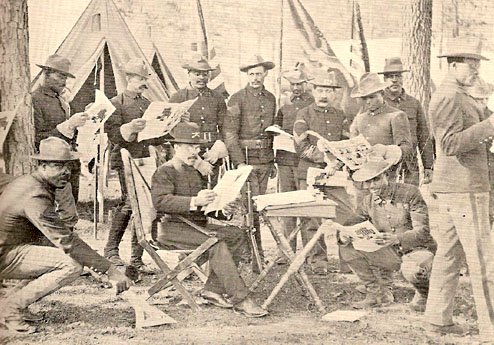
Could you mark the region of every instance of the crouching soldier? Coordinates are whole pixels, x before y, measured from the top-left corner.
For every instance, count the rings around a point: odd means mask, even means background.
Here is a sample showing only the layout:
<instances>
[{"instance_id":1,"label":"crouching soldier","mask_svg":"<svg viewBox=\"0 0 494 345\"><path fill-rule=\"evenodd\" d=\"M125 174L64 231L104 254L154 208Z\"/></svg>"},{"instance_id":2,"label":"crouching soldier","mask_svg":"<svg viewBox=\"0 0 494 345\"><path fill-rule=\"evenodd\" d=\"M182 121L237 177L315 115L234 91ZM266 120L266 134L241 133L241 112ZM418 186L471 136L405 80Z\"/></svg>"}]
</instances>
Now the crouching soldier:
<instances>
[{"instance_id":1,"label":"crouching soldier","mask_svg":"<svg viewBox=\"0 0 494 345\"><path fill-rule=\"evenodd\" d=\"M385 304L391 303L395 300L391 290L392 278L392 273L401 269L402 276L415 287L415 295L410 305L411 309L424 312L429 288L429 277L436 245L429 232L429 224L427 207L418 188L413 185L391 182L387 174L390 168L400 160L401 156L400 147L393 145L386 146L378 144L374 147L368 162L353 174L352 179L357 182L363 182L363 187L370 192L362 198L357 207L357 213L366 218L376 227L380 233L373 239L384 247L373 252L367 252L355 249L350 238L343 236L339 238L341 256L366 286L367 294L365 299L357 303L353 306L359 309L379 306Z\"/></svg>"}]
</instances>

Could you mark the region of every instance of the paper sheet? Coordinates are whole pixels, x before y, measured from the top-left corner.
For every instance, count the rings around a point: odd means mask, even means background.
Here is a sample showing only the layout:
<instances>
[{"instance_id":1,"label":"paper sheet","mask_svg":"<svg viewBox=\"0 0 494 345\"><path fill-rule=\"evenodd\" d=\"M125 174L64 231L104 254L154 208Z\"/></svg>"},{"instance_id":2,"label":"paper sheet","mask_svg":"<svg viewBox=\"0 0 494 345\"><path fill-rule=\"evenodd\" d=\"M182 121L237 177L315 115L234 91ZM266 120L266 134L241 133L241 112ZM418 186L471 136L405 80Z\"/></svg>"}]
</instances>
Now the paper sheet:
<instances>
[{"instance_id":1,"label":"paper sheet","mask_svg":"<svg viewBox=\"0 0 494 345\"><path fill-rule=\"evenodd\" d=\"M356 310L337 310L335 311L327 314L322 317L323 322L324 321L337 321L350 322L354 322L360 319L365 316L369 313L368 311Z\"/></svg>"},{"instance_id":2,"label":"paper sheet","mask_svg":"<svg viewBox=\"0 0 494 345\"><path fill-rule=\"evenodd\" d=\"M293 135L283 130L276 126L270 126L265 129L266 132L271 132L287 136L293 138Z\"/></svg>"},{"instance_id":3,"label":"paper sheet","mask_svg":"<svg viewBox=\"0 0 494 345\"><path fill-rule=\"evenodd\" d=\"M252 166L245 166L238 169L230 170L226 171L226 172L219 181L217 185L212 189L217 195L214 201L210 204L203 208L204 213L207 214L214 211L219 211L223 209L225 205L235 200L239 196L240 192L248 177L253 168Z\"/></svg>"},{"instance_id":4,"label":"paper sheet","mask_svg":"<svg viewBox=\"0 0 494 345\"><path fill-rule=\"evenodd\" d=\"M180 121L183 114L185 114L198 98L180 103L153 102L149 105L142 117L142 119L146 120L146 124L143 131L139 132L138 137L138 142L145 140L160 137L170 132ZM171 113L167 116L164 112L169 109Z\"/></svg>"},{"instance_id":5,"label":"paper sheet","mask_svg":"<svg viewBox=\"0 0 494 345\"><path fill-rule=\"evenodd\" d=\"M89 107L84 112L89 115L90 121L87 122L100 122L100 124L104 124L108 119L112 115L116 108L114 106L102 91L96 88L95 93L95 102Z\"/></svg>"},{"instance_id":6,"label":"paper sheet","mask_svg":"<svg viewBox=\"0 0 494 345\"><path fill-rule=\"evenodd\" d=\"M316 200L315 191L303 190L296 191L279 193L254 196L253 199L255 201L258 212L269 206L285 205L303 203L314 201Z\"/></svg>"},{"instance_id":7,"label":"paper sheet","mask_svg":"<svg viewBox=\"0 0 494 345\"><path fill-rule=\"evenodd\" d=\"M353 246L356 250L360 250L366 252L373 252L383 248L387 246L387 244L382 245L375 243L375 235L379 232L370 221L366 221L352 226L339 226L338 229L341 233L343 235L351 237Z\"/></svg>"},{"instance_id":8,"label":"paper sheet","mask_svg":"<svg viewBox=\"0 0 494 345\"><path fill-rule=\"evenodd\" d=\"M281 129L276 126L270 126L265 129L266 132L270 132L280 134L274 137L273 142L273 148L275 151L279 150L291 152L296 153L293 137L291 134Z\"/></svg>"}]
</instances>

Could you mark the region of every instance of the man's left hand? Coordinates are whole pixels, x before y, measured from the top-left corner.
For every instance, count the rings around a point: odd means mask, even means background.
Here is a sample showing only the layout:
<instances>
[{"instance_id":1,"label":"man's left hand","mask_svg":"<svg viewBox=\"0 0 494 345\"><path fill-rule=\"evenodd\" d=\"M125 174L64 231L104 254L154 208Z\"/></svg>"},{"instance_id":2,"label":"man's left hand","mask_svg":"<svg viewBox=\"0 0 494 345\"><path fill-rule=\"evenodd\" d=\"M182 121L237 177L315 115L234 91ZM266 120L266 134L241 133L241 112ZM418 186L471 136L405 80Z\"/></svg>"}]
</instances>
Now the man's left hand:
<instances>
[{"instance_id":1,"label":"man's left hand","mask_svg":"<svg viewBox=\"0 0 494 345\"><path fill-rule=\"evenodd\" d=\"M432 179L432 175L433 173L432 169L424 169L424 173L423 184L427 184L431 183Z\"/></svg>"},{"instance_id":2,"label":"man's left hand","mask_svg":"<svg viewBox=\"0 0 494 345\"><path fill-rule=\"evenodd\" d=\"M270 172L269 177L270 178L275 178L277 175L277 169L274 163L273 165L272 163Z\"/></svg>"},{"instance_id":3,"label":"man's left hand","mask_svg":"<svg viewBox=\"0 0 494 345\"><path fill-rule=\"evenodd\" d=\"M225 205L222 210L223 214L227 217L228 217L234 214L238 209L238 203L239 199L237 199L235 200L230 202Z\"/></svg>"},{"instance_id":4,"label":"man's left hand","mask_svg":"<svg viewBox=\"0 0 494 345\"><path fill-rule=\"evenodd\" d=\"M374 240L377 244L382 245L392 245L399 244L399 240L396 234L388 233L379 233L375 235Z\"/></svg>"}]
</instances>

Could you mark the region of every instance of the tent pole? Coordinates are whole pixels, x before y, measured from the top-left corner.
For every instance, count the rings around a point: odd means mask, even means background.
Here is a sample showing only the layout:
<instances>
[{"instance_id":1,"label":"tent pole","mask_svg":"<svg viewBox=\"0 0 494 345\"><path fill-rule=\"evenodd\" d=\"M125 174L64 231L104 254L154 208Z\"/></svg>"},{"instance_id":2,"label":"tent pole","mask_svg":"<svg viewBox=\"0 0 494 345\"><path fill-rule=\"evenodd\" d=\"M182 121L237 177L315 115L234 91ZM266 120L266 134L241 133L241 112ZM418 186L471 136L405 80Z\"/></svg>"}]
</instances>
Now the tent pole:
<instances>
[{"instance_id":1,"label":"tent pole","mask_svg":"<svg viewBox=\"0 0 494 345\"><path fill-rule=\"evenodd\" d=\"M99 174L98 189L99 215L98 217L101 222L104 223L104 168L104 153L105 149L104 144L104 126L101 126L100 129L98 149L98 166ZM105 80L105 68L104 49L100 57L101 61L101 66L99 82L100 89L104 94L105 88L104 84Z\"/></svg>"}]
</instances>

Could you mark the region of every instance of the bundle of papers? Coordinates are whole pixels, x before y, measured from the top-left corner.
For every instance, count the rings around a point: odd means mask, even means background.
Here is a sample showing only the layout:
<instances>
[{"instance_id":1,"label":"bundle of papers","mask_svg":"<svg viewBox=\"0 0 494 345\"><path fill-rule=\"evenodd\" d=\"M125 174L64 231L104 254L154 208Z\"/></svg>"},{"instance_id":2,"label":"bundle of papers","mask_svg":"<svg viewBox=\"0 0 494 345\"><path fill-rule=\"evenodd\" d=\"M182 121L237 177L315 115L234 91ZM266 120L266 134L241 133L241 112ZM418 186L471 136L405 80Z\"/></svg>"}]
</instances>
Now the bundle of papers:
<instances>
[{"instance_id":1,"label":"bundle of papers","mask_svg":"<svg viewBox=\"0 0 494 345\"><path fill-rule=\"evenodd\" d=\"M284 131L276 126L270 126L265 129L265 131L280 134L276 136L275 136L273 140L273 148L275 151L279 150L291 152L295 153L296 152L294 142L293 135L285 131Z\"/></svg>"},{"instance_id":2,"label":"bundle of papers","mask_svg":"<svg viewBox=\"0 0 494 345\"><path fill-rule=\"evenodd\" d=\"M274 206L294 204L304 203L316 201L316 196L314 191L306 190L297 191L260 195L253 197L254 202L255 201L258 211L262 210L268 206Z\"/></svg>"}]
</instances>

